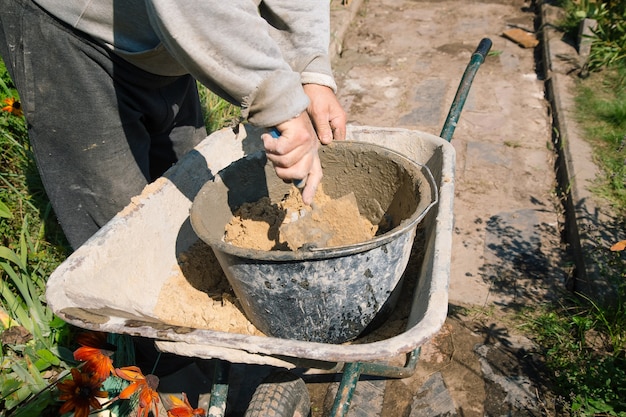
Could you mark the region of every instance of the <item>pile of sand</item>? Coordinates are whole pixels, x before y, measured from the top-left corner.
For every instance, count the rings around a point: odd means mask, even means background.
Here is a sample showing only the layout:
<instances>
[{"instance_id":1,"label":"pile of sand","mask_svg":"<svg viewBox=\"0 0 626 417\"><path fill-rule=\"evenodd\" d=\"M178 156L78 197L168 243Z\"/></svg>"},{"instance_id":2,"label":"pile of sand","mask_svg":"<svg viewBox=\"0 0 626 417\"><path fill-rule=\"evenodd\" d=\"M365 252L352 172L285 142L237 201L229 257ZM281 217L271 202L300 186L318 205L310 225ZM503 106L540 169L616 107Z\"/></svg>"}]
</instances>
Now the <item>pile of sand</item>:
<instances>
[{"instance_id":1,"label":"pile of sand","mask_svg":"<svg viewBox=\"0 0 626 417\"><path fill-rule=\"evenodd\" d=\"M225 241L238 247L261 250L296 250L308 243L317 243L316 247L328 247L354 244L369 240L375 235L377 228L366 218L360 214L353 194L334 199L327 195L320 184L312 206L304 204L299 190L295 186L279 203L273 203L267 196L253 203L245 203L238 209L225 229Z\"/></svg>"}]
</instances>

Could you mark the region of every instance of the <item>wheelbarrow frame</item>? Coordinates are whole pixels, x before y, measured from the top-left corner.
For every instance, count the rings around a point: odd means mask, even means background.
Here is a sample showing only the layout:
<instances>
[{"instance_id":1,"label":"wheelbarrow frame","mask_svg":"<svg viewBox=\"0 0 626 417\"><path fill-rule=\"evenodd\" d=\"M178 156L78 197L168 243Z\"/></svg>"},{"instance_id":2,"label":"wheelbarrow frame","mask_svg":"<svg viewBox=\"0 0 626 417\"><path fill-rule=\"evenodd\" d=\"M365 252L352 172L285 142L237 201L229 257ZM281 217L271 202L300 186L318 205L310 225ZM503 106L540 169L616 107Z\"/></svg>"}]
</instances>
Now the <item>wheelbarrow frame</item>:
<instances>
[{"instance_id":1,"label":"wheelbarrow frame","mask_svg":"<svg viewBox=\"0 0 626 417\"><path fill-rule=\"evenodd\" d=\"M415 371L421 346L438 332L445 321L447 314L454 190L455 153L450 141L475 74L491 47L490 39L483 39L472 56L461 81L440 137L412 130L348 125L348 138L385 146L429 167L436 177L439 201L424 221L432 225L426 234L425 253L418 279L412 306L405 332L388 339L371 343L339 345L236 334L202 329L191 329L164 323L152 314L159 289L143 290L144 298L140 299L108 296L97 290L112 274L123 275L125 271L112 264L103 248L127 245L137 230L128 231L138 226L141 232L151 232L175 254L169 261L176 262L175 255L189 248L197 239L189 227L188 211L199 188L217 172L239 157L259 149L262 130L246 125L237 133L228 128L212 134L155 183L150 185L123 210L55 270L48 280L46 293L48 304L57 315L69 323L86 329L152 338L160 350L192 357L221 359L215 372L208 416L222 416L226 408L228 366L233 362L260 364L289 368L299 367L343 369L342 378L330 416L337 417L346 415L358 380L361 375L402 378L411 376ZM163 210L163 227L153 231L142 219ZM406 355L405 366L397 367L381 361L402 354ZM122 261L123 256L133 257L132 250L115 251L120 265L132 265ZM159 254L154 254L155 269L164 261ZM171 237L172 224L177 235ZM150 269L150 260L145 260L145 266ZM133 269L129 274L137 274L139 270Z\"/></svg>"}]
</instances>

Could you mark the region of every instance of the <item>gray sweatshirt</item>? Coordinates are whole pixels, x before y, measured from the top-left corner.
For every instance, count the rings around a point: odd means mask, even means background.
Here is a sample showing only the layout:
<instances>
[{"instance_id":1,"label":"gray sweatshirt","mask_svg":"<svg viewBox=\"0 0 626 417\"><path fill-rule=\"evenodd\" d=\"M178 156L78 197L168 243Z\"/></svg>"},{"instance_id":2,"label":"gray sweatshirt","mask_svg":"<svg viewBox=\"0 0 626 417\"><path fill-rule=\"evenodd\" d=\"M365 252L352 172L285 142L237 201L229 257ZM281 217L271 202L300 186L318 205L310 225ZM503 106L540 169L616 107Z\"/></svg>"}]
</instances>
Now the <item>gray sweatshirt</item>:
<instances>
[{"instance_id":1,"label":"gray sweatshirt","mask_svg":"<svg viewBox=\"0 0 626 417\"><path fill-rule=\"evenodd\" d=\"M94 38L131 63L144 70L159 75L180 75L188 73L219 95L242 106L243 114L252 124L268 127L289 120L306 109L309 101L301 86L308 83L320 84L336 89L328 56L329 34L329 0L70 0L34 0L37 4L62 21Z\"/></svg>"}]
</instances>

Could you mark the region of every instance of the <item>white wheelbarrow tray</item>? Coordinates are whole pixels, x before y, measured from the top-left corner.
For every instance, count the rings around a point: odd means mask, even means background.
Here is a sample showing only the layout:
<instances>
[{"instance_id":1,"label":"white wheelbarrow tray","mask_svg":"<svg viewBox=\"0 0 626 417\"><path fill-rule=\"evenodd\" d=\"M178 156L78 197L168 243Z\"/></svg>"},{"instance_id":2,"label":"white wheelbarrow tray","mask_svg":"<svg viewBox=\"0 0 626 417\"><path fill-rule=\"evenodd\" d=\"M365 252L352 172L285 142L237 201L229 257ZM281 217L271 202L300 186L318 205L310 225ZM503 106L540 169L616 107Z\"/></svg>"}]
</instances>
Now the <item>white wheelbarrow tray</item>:
<instances>
[{"instance_id":1,"label":"white wheelbarrow tray","mask_svg":"<svg viewBox=\"0 0 626 417\"><path fill-rule=\"evenodd\" d=\"M203 185L217 172L243 156L260 148L262 131L245 124L236 134L232 129L223 129L209 136L160 179L147 187L123 210L55 270L48 280L46 297L49 305L60 318L79 327L98 331L154 338L159 349L190 357L223 359L232 363L261 364L291 368L317 362L364 362L390 358L412 351L423 344L440 330L447 316L453 218L455 150L445 139L424 132L402 129L358 126L348 126L348 139L373 143L384 146L430 168L439 189L439 202L422 221L424 232L416 243L425 246L425 254L417 276L405 276L405 280L416 280L410 313L405 331L390 338L368 343L333 344L302 341L177 326L159 319L154 312L161 289L178 265L178 257L199 240L189 224L189 211L195 196Z\"/></svg>"}]
</instances>

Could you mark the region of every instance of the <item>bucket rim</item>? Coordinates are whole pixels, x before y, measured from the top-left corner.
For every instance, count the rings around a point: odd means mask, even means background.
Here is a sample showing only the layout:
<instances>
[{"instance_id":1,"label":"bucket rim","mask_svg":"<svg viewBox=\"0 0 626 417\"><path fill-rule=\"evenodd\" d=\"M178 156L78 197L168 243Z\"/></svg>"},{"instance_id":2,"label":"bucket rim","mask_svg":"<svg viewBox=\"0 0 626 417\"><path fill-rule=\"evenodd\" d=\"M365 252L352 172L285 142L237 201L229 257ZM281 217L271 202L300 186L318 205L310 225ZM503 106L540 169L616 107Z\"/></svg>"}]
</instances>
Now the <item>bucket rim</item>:
<instances>
[{"instance_id":1,"label":"bucket rim","mask_svg":"<svg viewBox=\"0 0 626 417\"><path fill-rule=\"evenodd\" d=\"M319 248L305 246L295 251L275 250L264 250L249 248L244 248L230 244L221 239L216 239L206 235L202 236L197 230L198 236L214 250L236 257L249 259L255 261L272 261L283 262L320 259L328 259L352 255L368 251L384 245L396 239L400 235L415 227L438 202L438 186L431 170L427 165L414 161L401 153L381 145L357 141L345 140L340 142L333 142L329 147L355 144L362 147L377 148L381 151L404 161L406 165L419 167L428 183L431 191L430 202L420 211L416 210L410 217L401 221L399 225L387 232L366 241L353 244ZM258 151L243 157L249 158L262 151ZM191 216L191 222L194 229L193 220L194 216ZM218 178L219 172L214 178Z\"/></svg>"}]
</instances>

